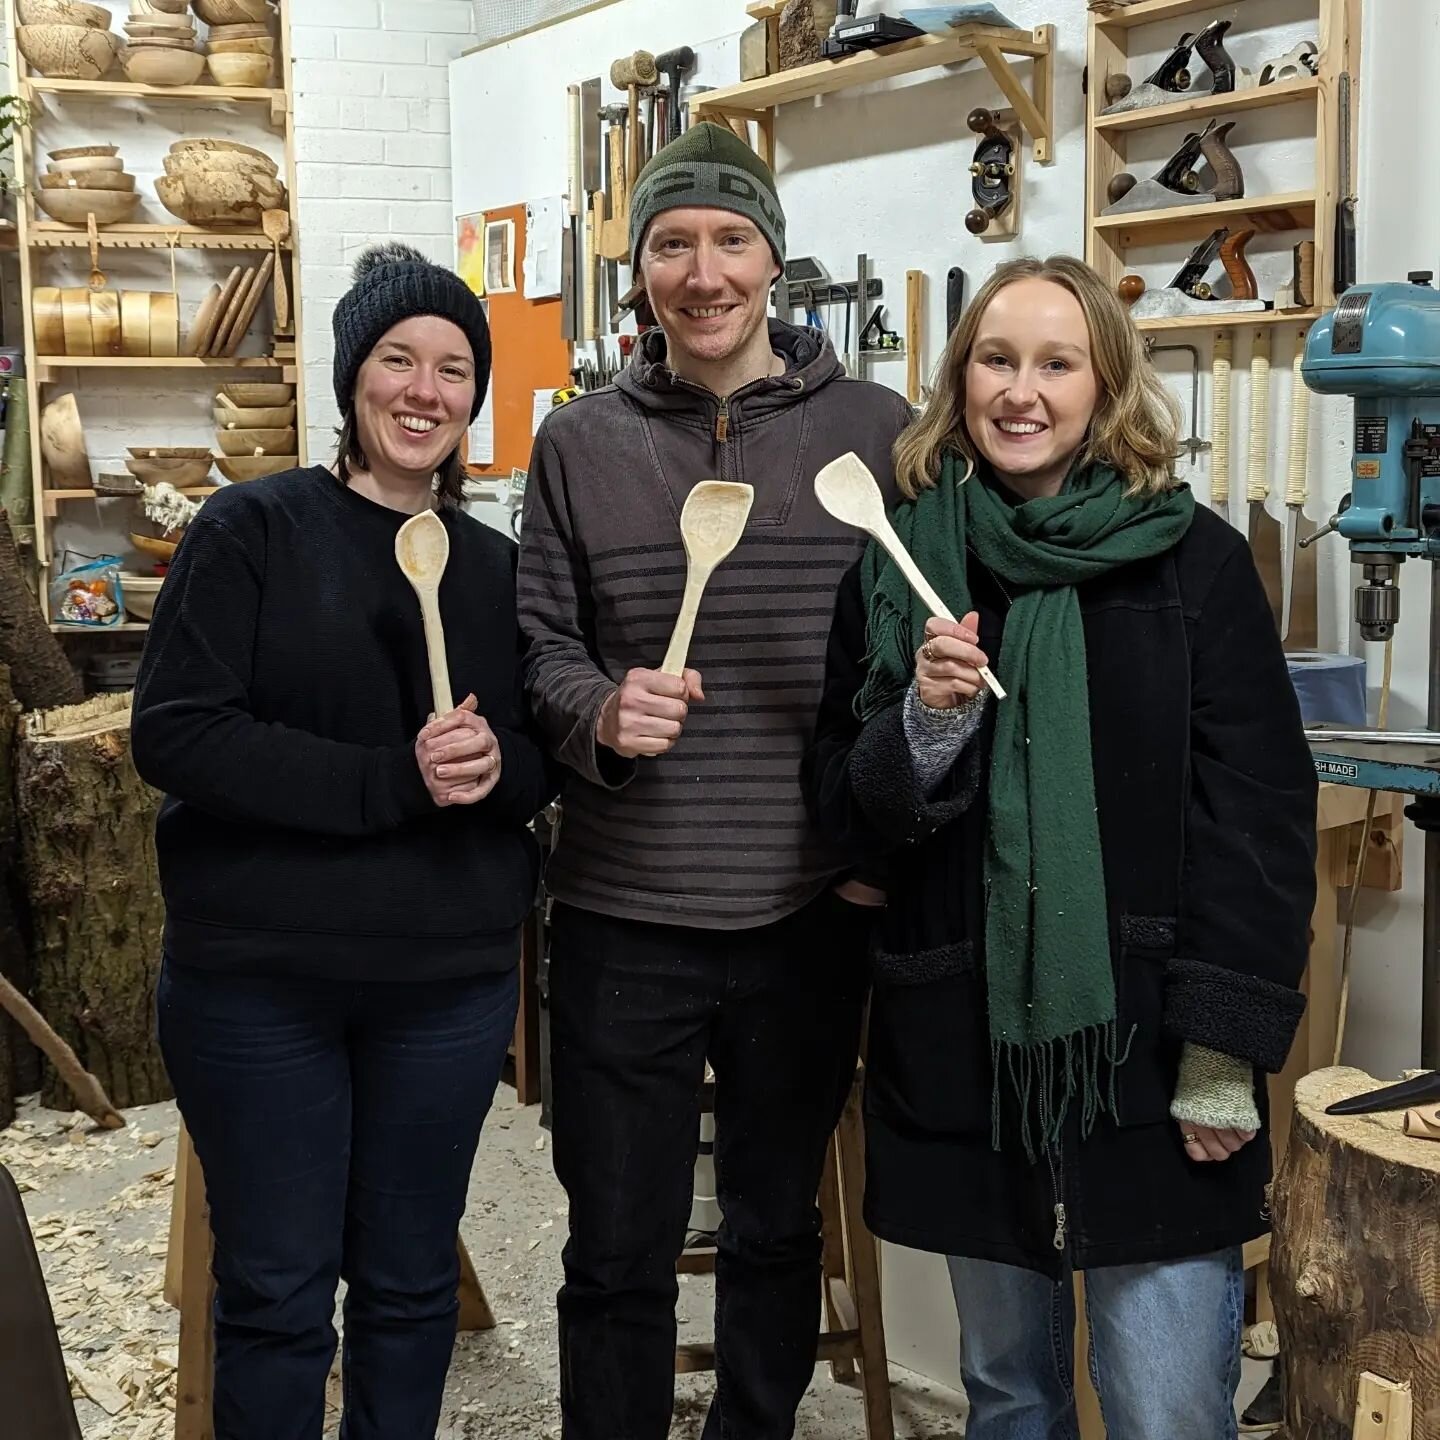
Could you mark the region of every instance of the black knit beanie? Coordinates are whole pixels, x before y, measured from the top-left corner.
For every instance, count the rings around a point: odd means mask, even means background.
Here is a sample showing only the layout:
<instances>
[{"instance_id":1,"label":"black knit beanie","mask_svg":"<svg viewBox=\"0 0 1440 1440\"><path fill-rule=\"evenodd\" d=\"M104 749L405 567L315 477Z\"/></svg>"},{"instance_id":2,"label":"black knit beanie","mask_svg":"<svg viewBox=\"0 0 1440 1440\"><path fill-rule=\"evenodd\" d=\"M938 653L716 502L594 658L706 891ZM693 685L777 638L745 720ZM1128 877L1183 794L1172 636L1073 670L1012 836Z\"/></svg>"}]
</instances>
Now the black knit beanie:
<instances>
[{"instance_id":1,"label":"black knit beanie","mask_svg":"<svg viewBox=\"0 0 1440 1440\"><path fill-rule=\"evenodd\" d=\"M473 422L483 403L490 375L491 347L486 315L477 297L455 273L426 259L417 249L399 242L389 242L369 248L354 264L352 288L337 302L333 317L334 347L333 378L336 400L342 414L350 413L358 369L384 334L396 324L417 316L437 315L456 324L468 338L475 362L475 396L470 417Z\"/></svg>"},{"instance_id":2,"label":"black knit beanie","mask_svg":"<svg viewBox=\"0 0 1440 1440\"><path fill-rule=\"evenodd\" d=\"M717 208L741 214L753 222L769 242L778 264L784 266L786 222L770 167L726 126L699 121L662 149L639 171L630 205L629 238L632 263L638 271L640 247L646 230L655 217L667 210L690 207Z\"/></svg>"}]
</instances>

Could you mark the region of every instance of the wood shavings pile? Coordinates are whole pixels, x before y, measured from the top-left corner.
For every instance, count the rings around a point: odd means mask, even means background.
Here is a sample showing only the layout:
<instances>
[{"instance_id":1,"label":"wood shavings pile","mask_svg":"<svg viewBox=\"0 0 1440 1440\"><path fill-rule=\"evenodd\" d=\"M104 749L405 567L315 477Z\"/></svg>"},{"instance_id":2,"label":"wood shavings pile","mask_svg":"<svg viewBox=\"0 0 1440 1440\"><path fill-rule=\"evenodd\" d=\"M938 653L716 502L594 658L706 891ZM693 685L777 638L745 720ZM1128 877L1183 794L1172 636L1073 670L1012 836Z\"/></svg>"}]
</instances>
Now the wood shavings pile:
<instances>
[{"instance_id":1,"label":"wood shavings pile","mask_svg":"<svg viewBox=\"0 0 1440 1440\"><path fill-rule=\"evenodd\" d=\"M0 1161L11 1171L26 1203L85 1440L159 1440L173 1433L179 1320L162 1296L173 1171L173 1105L131 1112L131 1124L123 1131L99 1131L86 1116L41 1110L29 1103L11 1128L0 1132ZM77 1208L68 1198L77 1192L89 1203Z\"/></svg>"}]
</instances>

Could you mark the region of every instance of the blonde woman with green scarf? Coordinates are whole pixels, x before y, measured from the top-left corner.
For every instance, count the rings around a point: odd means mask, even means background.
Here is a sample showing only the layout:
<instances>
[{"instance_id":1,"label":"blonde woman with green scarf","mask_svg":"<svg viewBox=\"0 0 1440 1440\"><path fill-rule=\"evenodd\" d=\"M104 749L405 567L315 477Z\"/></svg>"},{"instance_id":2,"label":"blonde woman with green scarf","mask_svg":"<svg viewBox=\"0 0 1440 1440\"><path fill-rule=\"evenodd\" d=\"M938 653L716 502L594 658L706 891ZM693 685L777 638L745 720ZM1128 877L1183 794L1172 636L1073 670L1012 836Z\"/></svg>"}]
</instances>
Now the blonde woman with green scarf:
<instances>
[{"instance_id":1,"label":"blonde woman with green scarf","mask_svg":"<svg viewBox=\"0 0 1440 1440\"><path fill-rule=\"evenodd\" d=\"M868 1222L885 1240L948 1255L960 1315L969 1440L1043 1440L1074 1436L1072 1270L1086 1270L1092 1358L1110 1440L1223 1440L1234 1435L1242 1302L1241 1245L1266 1231L1265 1073L1282 1069L1304 1003L1298 991L1312 906L1316 782L1274 622L1244 539L1174 478L1179 420L1120 301L1087 265L1061 257L1003 264L981 289L949 341L926 414L897 443L898 533L960 622L933 618L874 547L848 575L837 600L823 705L804 777L816 821L869 867L883 863L890 883L875 945L867 1070ZM1009 694L994 700L977 673L988 662Z\"/></svg>"}]
</instances>

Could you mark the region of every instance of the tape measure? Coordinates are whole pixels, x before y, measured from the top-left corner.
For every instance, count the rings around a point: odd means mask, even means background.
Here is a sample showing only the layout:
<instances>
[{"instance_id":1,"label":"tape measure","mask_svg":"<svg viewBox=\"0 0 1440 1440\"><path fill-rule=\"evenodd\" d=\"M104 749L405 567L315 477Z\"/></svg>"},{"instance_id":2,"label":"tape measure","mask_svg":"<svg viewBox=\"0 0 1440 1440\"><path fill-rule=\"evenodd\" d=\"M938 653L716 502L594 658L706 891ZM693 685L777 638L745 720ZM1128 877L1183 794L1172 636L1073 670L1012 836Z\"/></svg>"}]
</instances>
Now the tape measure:
<instances>
[{"instance_id":1,"label":"tape measure","mask_svg":"<svg viewBox=\"0 0 1440 1440\"><path fill-rule=\"evenodd\" d=\"M582 393L579 388L572 386L567 386L555 390L552 395L552 408L563 405L576 398Z\"/></svg>"}]
</instances>

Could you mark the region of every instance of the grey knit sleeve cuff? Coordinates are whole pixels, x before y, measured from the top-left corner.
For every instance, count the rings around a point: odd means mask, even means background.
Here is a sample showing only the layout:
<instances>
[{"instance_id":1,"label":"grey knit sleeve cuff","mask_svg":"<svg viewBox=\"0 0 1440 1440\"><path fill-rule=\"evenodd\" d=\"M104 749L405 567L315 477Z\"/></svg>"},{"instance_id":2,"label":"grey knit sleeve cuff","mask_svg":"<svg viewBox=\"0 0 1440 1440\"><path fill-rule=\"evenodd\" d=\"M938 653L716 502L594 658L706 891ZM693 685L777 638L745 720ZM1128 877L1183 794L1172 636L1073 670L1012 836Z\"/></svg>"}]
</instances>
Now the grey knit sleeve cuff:
<instances>
[{"instance_id":1,"label":"grey knit sleeve cuff","mask_svg":"<svg viewBox=\"0 0 1440 1440\"><path fill-rule=\"evenodd\" d=\"M904 731L917 783L922 793L928 797L934 793L961 754L979 731L983 720L987 693L984 689L960 706L943 710L929 707L920 699L917 687L913 682L905 694L903 716Z\"/></svg>"},{"instance_id":2,"label":"grey knit sleeve cuff","mask_svg":"<svg viewBox=\"0 0 1440 1440\"><path fill-rule=\"evenodd\" d=\"M1197 1124L1216 1129L1259 1130L1260 1122L1254 1092L1254 1070L1249 1062L1187 1042L1182 1048L1180 1071L1170 1112L1173 1118L1184 1123Z\"/></svg>"}]
</instances>

